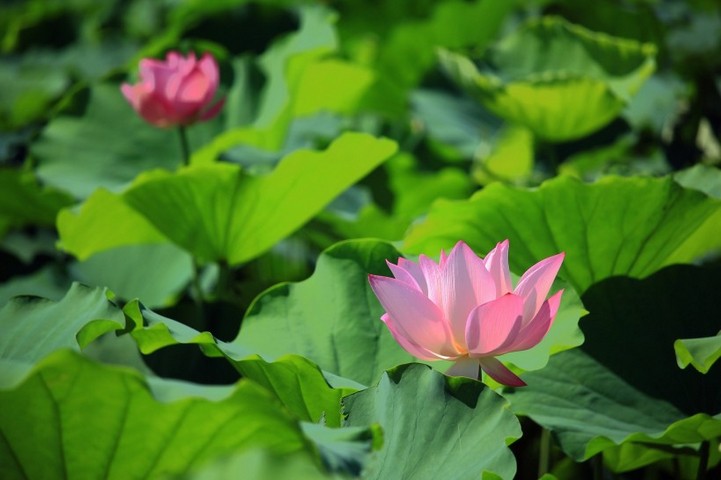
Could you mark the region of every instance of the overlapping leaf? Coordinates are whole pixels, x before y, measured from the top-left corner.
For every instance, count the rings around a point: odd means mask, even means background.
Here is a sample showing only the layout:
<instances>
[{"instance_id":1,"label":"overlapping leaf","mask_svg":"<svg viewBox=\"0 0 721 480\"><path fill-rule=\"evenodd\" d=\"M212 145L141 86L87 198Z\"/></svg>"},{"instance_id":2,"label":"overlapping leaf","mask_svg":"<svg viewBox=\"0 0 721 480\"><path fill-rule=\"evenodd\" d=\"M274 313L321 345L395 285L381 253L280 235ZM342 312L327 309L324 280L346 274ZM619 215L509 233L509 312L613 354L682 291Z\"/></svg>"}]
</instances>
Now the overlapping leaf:
<instances>
[{"instance_id":1,"label":"overlapping leaf","mask_svg":"<svg viewBox=\"0 0 721 480\"><path fill-rule=\"evenodd\" d=\"M343 391L331 388L322 373L315 364L302 357L289 355L272 362L268 362L243 345L226 343L216 339L208 332L200 332L174 320L164 317L144 308L138 302L132 302L123 309L134 324L131 334L144 354L150 353L167 346L181 344L197 344L207 356L224 357L244 376L263 386L279 398L287 408L303 421L312 422L324 421L328 426L335 427L340 426L340 401Z\"/></svg>"},{"instance_id":2,"label":"overlapping leaf","mask_svg":"<svg viewBox=\"0 0 721 480\"><path fill-rule=\"evenodd\" d=\"M546 182L534 190L511 187L497 183L489 186L466 201L439 201L434 205L426 219L412 230L405 240L405 248L414 253L434 254L462 239L478 251L489 251L500 240L509 238L511 243L511 268L517 272L522 272L539 260L562 251L567 252L560 274L581 293L595 282L613 275L646 276L668 264L689 261L713 251L721 250L721 237L708 235L708 229L721 213L721 202L696 191L681 187L670 178L629 178L607 177L593 184L586 184L570 177L560 177Z\"/></svg>"}]
</instances>

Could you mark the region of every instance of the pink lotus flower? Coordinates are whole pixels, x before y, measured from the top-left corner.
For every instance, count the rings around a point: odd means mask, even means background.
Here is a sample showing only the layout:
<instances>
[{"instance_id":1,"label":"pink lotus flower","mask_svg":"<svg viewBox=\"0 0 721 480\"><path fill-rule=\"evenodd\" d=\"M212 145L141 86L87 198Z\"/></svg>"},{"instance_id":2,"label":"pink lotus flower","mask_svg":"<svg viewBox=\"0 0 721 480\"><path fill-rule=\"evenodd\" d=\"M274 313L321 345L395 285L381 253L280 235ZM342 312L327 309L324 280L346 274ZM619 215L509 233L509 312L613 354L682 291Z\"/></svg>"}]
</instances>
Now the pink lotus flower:
<instances>
[{"instance_id":1,"label":"pink lotus flower","mask_svg":"<svg viewBox=\"0 0 721 480\"><path fill-rule=\"evenodd\" d=\"M400 257L397 265L387 262L395 278L369 275L370 285L386 312L381 318L397 342L412 355L423 360L451 360L456 362L447 374L478 378L479 367L499 383L511 386L525 386L524 382L494 357L507 353L529 349L539 343L548 332L559 308L562 291L545 300L564 258L564 252L545 259L525 271L515 289L512 284L508 263L508 240L500 243L482 260L463 242L458 242L448 256L442 251L439 264L421 254L418 264Z\"/></svg>"},{"instance_id":2,"label":"pink lotus flower","mask_svg":"<svg viewBox=\"0 0 721 480\"><path fill-rule=\"evenodd\" d=\"M211 106L209 105L216 93L219 83L219 70L215 59L207 52L198 61L192 52L185 58L176 52L169 52L164 61L153 59L143 59L140 63L140 81L133 85L125 83L121 87L122 93L139 115L150 124L160 127L182 126L211 119L218 114L224 103L224 98Z\"/></svg>"}]
</instances>

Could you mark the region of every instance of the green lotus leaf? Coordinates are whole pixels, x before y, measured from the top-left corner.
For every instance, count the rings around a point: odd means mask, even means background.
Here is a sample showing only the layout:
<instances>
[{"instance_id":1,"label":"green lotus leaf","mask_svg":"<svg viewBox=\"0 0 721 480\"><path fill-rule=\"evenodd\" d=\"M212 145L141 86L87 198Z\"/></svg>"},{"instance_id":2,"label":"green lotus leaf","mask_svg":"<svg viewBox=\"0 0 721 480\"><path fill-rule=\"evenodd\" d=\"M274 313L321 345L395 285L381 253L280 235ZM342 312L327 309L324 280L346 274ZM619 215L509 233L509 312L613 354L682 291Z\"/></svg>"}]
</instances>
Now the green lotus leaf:
<instances>
[{"instance_id":1,"label":"green lotus leaf","mask_svg":"<svg viewBox=\"0 0 721 480\"><path fill-rule=\"evenodd\" d=\"M520 273L538 261L564 250L566 255L560 274L579 292L583 292L594 283L614 275L625 275L642 278L672 263L688 262L708 253L721 250L721 236L707 235L721 214L721 202L697 191L679 186L671 177L657 178L634 178L606 177L593 184L587 184L573 178L562 176L545 182L537 189L516 188L498 183L492 184L465 201L439 201L435 203L426 219L411 229L405 240L404 251L437 255L442 248L449 248L462 239L478 252L490 251L498 241L510 238L510 264L513 271Z\"/></svg>"},{"instance_id":2,"label":"green lotus leaf","mask_svg":"<svg viewBox=\"0 0 721 480\"><path fill-rule=\"evenodd\" d=\"M96 192L78 211L61 211L58 220L61 247L83 259L107 249L127 245L171 241L205 262L224 260L235 266L261 254L312 218L338 195L396 152L396 143L359 133L345 133L322 152L302 150L287 155L270 174L254 176L242 172L240 166L223 163L192 166L173 173L158 170L145 173L120 197L103 191ZM116 214L110 218L108 210Z\"/></svg>"},{"instance_id":3,"label":"green lotus leaf","mask_svg":"<svg viewBox=\"0 0 721 480\"><path fill-rule=\"evenodd\" d=\"M368 273L391 275L385 261L395 262L400 254L390 244L372 240L355 240L337 244L320 255L314 274L308 280L295 284L283 284L272 288L256 299L248 311L235 342L250 347L268 359L287 354L301 355L318 364L322 369L366 385L374 384L384 371L397 365L409 362L413 358L401 349L380 320L383 310L369 287Z\"/></svg>"},{"instance_id":4,"label":"green lotus leaf","mask_svg":"<svg viewBox=\"0 0 721 480\"><path fill-rule=\"evenodd\" d=\"M81 478L151 478L182 473L216 458L254 448L264 448L277 454L305 451L308 447L298 423L269 392L251 381L243 380L230 388L192 386L169 380L154 379L151 384L139 373L130 369L98 364L72 351L60 350L41 361L24 381L12 390L0 389L0 469L6 479Z\"/></svg>"},{"instance_id":5,"label":"green lotus leaf","mask_svg":"<svg viewBox=\"0 0 721 480\"><path fill-rule=\"evenodd\" d=\"M383 446L372 455L362 476L371 479L401 478L428 479L456 479L479 478L486 472L495 474L502 478L513 478L516 468L515 459L507 445L521 435L519 421L508 411L502 398L479 382L460 377L448 378L424 365L410 364L397 367L383 375L377 385L344 398L344 407L347 417L346 424L352 426L367 426L377 422L384 430Z\"/></svg>"}]
</instances>

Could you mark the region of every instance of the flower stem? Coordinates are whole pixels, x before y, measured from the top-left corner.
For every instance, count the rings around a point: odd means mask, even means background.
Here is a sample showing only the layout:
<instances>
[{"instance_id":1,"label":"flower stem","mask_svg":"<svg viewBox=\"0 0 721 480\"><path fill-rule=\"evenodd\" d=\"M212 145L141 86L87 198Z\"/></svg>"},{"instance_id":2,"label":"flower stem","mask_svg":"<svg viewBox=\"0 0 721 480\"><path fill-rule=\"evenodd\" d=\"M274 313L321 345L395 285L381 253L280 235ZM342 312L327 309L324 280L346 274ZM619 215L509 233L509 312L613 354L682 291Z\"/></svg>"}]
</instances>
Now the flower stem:
<instances>
[{"instance_id":1,"label":"flower stem","mask_svg":"<svg viewBox=\"0 0 721 480\"><path fill-rule=\"evenodd\" d=\"M549 471L550 457L550 451L551 437L550 432L547 428L542 428L541 433L539 451L539 459L538 476L539 478Z\"/></svg>"},{"instance_id":2,"label":"flower stem","mask_svg":"<svg viewBox=\"0 0 721 480\"><path fill-rule=\"evenodd\" d=\"M178 129L180 139L182 159L183 161L183 165L186 166L190 165L190 151L186 127L181 124Z\"/></svg>"},{"instance_id":3,"label":"flower stem","mask_svg":"<svg viewBox=\"0 0 721 480\"><path fill-rule=\"evenodd\" d=\"M702 442L700 447L699 456L699 464L696 477L696 480L705 480L707 471L710 451L710 443L708 440Z\"/></svg>"},{"instance_id":4,"label":"flower stem","mask_svg":"<svg viewBox=\"0 0 721 480\"><path fill-rule=\"evenodd\" d=\"M202 325L205 326L204 299L200 278L200 267L196 258L192 257L192 287L194 300L198 313L199 319ZM178 128L181 150L182 160L184 166L189 166L190 162L190 149L188 140L186 127L181 124Z\"/></svg>"}]
</instances>

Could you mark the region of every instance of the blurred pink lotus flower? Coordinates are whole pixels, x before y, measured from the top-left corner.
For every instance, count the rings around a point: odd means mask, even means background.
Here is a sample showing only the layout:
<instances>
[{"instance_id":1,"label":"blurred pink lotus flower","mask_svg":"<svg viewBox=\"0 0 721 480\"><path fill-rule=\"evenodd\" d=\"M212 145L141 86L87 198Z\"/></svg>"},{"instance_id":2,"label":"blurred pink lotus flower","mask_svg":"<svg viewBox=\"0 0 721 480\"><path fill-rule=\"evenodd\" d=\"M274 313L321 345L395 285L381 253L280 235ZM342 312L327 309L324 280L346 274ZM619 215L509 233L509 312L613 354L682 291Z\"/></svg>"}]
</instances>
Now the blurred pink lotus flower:
<instances>
[{"instance_id":1,"label":"blurred pink lotus flower","mask_svg":"<svg viewBox=\"0 0 721 480\"><path fill-rule=\"evenodd\" d=\"M525 272L514 289L512 283L508 263L508 240L499 243L482 261L463 241L457 243L448 256L442 251L439 264L421 254L418 264L400 257L397 265L387 262L395 278L369 274L370 285L386 312L381 318L397 342L412 355L423 360L449 360L457 362L446 372L450 375L478 378L479 367L499 383L510 386L525 386L524 382L494 357L507 353L529 349L539 343L548 332L559 308L562 290L545 300L563 260L564 252L540 261Z\"/></svg>"},{"instance_id":2,"label":"blurred pink lotus flower","mask_svg":"<svg viewBox=\"0 0 721 480\"><path fill-rule=\"evenodd\" d=\"M140 78L138 83L131 85L126 83L121 86L122 93L139 115L150 124L160 127L184 126L200 121L209 120L218 114L224 104L224 98L210 106L219 85L219 71L217 63L213 57L206 52L198 61L192 52L186 58L176 52L169 52L164 61L153 59L143 59L140 63Z\"/></svg>"}]
</instances>

